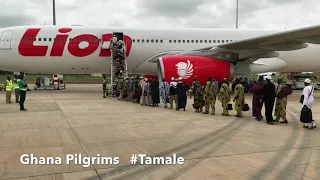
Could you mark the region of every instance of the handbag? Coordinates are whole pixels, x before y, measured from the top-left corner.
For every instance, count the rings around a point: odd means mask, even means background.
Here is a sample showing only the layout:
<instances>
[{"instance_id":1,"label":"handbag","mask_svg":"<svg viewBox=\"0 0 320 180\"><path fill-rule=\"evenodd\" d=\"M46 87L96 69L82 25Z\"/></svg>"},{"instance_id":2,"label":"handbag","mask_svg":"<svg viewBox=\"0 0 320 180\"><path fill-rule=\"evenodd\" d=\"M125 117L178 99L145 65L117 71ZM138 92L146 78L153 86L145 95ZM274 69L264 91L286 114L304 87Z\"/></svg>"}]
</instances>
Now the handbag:
<instances>
[{"instance_id":1,"label":"handbag","mask_svg":"<svg viewBox=\"0 0 320 180\"><path fill-rule=\"evenodd\" d=\"M300 103L303 104L304 99L304 95L301 95L300 99ZM313 86L312 89L309 94L308 99L310 97L312 92L314 88Z\"/></svg>"},{"instance_id":2,"label":"handbag","mask_svg":"<svg viewBox=\"0 0 320 180\"><path fill-rule=\"evenodd\" d=\"M242 110L242 111L246 111L245 112L250 110L250 108L248 104L246 103L244 103Z\"/></svg>"},{"instance_id":3,"label":"handbag","mask_svg":"<svg viewBox=\"0 0 320 180\"><path fill-rule=\"evenodd\" d=\"M293 92L291 87L287 86L286 86L284 87L283 87L280 91L277 96L280 100L281 99L288 96L289 95L293 93L291 92Z\"/></svg>"},{"instance_id":4,"label":"handbag","mask_svg":"<svg viewBox=\"0 0 320 180\"><path fill-rule=\"evenodd\" d=\"M230 102L228 105L228 110L233 110L232 104Z\"/></svg>"}]
</instances>

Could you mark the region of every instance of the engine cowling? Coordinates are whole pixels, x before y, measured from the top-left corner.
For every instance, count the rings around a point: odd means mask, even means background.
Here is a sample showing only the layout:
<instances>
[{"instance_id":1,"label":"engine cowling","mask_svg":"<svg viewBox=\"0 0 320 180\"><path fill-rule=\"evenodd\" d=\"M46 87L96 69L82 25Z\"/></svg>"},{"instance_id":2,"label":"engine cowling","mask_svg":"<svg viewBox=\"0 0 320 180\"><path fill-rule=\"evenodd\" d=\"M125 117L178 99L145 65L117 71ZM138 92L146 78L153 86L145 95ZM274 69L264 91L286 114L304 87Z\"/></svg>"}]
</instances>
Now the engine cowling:
<instances>
[{"instance_id":1,"label":"engine cowling","mask_svg":"<svg viewBox=\"0 0 320 180\"><path fill-rule=\"evenodd\" d=\"M199 82L204 85L207 81L209 76L216 78L219 83L224 78L229 79L227 80L233 79L234 74L235 70L234 65L229 63L229 62L218 59L200 56L184 56L176 55L174 56L164 56L159 58L158 65L158 76L164 79L168 82L170 82L172 77L176 78L182 77L184 81L189 84L192 84L194 76L195 78L196 76Z\"/></svg>"}]
</instances>

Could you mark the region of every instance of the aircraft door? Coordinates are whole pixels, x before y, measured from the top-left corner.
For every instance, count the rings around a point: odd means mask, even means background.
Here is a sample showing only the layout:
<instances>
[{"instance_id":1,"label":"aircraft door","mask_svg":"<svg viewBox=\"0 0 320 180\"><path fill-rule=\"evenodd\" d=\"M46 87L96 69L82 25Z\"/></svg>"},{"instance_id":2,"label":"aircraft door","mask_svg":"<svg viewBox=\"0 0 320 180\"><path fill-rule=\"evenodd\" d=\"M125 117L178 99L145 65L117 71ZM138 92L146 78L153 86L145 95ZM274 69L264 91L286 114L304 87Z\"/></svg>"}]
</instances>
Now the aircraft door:
<instances>
[{"instance_id":1,"label":"aircraft door","mask_svg":"<svg viewBox=\"0 0 320 180\"><path fill-rule=\"evenodd\" d=\"M0 40L0 50L11 50L11 44L12 38L14 31L12 30L4 30L1 35Z\"/></svg>"}]
</instances>

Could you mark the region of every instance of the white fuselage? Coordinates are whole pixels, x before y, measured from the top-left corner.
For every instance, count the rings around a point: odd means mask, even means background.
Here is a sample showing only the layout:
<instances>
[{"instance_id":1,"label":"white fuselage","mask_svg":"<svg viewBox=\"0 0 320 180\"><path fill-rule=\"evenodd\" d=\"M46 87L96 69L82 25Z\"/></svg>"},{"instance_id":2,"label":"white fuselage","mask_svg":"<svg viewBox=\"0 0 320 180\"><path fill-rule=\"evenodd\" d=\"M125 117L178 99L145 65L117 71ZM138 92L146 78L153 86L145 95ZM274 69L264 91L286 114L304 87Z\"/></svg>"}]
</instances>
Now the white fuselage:
<instances>
[{"instance_id":1,"label":"white fuselage","mask_svg":"<svg viewBox=\"0 0 320 180\"><path fill-rule=\"evenodd\" d=\"M101 73L110 73L110 57L100 57L99 55L102 43L100 43L99 48L93 53L85 57L76 57L70 54L67 47L69 42L66 43L62 57L50 57L53 41L48 41L49 38L55 38L59 29L64 27L48 26L20 26L1 29L0 34L2 34L0 44L0 70L40 73L82 74ZM247 30L231 29L227 30L221 29L169 29L165 30L145 29L108 29L92 27L88 27L74 26L69 34L69 39L81 34L92 34L99 38L104 34L116 32L122 32L133 40L131 51L127 59L128 72L133 73L156 74L157 68L157 64L146 61L151 57L160 53L170 51L194 50L232 41L236 41L273 33L280 31L264 30ZM320 65L317 58L320 57L320 46L309 44L308 48L292 51L281 51L279 56L280 60L276 58L259 59L258 62L268 64L268 67L259 69L256 73L260 73L274 71L293 72L304 71L320 71ZM48 50L46 56L38 57L28 56L22 56L19 54L18 47L23 35L30 28L42 28L37 36L37 40L32 43L36 46L48 46ZM6 33L1 33L7 30L13 30L12 37ZM85 43L80 46L86 46Z\"/></svg>"}]
</instances>

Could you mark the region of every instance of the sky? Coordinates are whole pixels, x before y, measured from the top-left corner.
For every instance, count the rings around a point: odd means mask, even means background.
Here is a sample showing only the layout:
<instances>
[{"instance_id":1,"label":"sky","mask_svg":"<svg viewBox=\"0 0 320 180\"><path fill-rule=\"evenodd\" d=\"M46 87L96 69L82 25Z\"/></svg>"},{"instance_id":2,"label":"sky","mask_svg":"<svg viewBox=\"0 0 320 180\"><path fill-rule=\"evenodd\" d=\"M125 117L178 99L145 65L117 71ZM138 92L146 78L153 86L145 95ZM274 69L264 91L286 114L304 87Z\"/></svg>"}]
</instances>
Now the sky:
<instances>
[{"instance_id":1,"label":"sky","mask_svg":"<svg viewBox=\"0 0 320 180\"><path fill-rule=\"evenodd\" d=\"M56 0L56 19L57 25L81 25L111 27L146 28L236 28L236 0L131 0ZM239 0L239 28L244 29L292 29L320 24L320 5L319 0L262 0L258 1L248 0ZM41 25L46 24L51 25L53 22L52 17L52 0L1 0L0 5L1 9L0 14L0 27L4 27L20 25Z\"/></svg>"}]
</instances>

